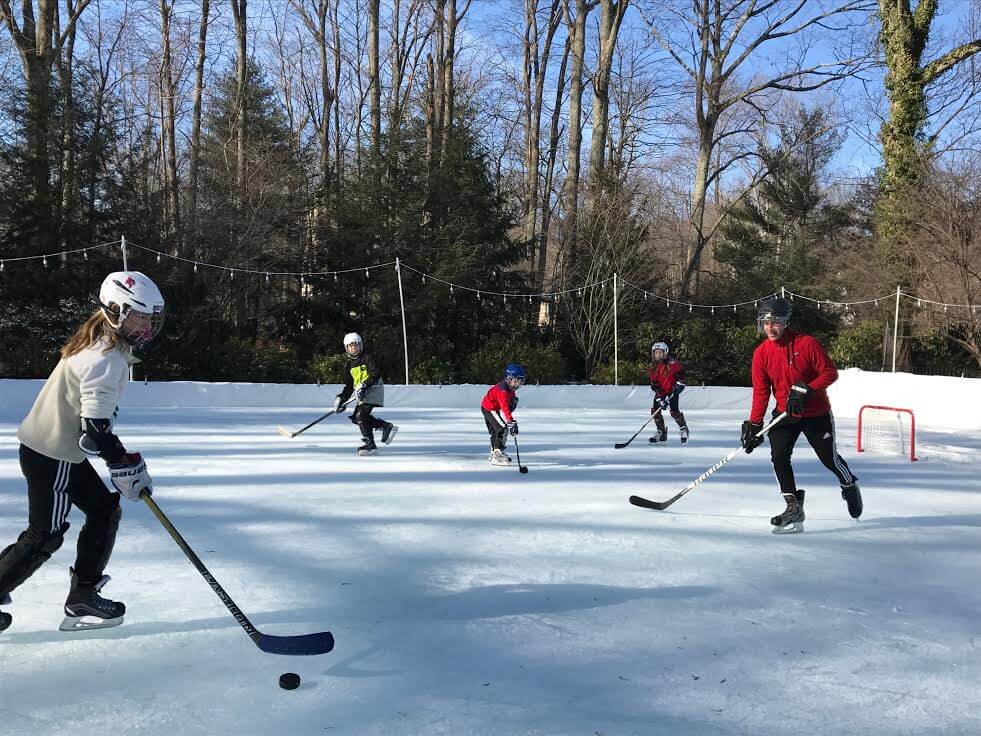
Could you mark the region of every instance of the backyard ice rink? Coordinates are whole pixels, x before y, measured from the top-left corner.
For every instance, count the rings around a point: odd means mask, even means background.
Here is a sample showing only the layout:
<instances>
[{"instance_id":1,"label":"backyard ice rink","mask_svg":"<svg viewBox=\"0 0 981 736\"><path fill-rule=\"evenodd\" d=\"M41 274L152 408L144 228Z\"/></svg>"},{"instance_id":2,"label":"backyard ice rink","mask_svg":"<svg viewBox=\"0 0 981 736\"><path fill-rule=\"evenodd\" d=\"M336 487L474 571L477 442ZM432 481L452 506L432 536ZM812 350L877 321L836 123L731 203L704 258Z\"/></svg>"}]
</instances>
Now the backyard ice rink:
<instances>
[{"instance_id":1,"label":"backyard ice rink","mask_svg":"<svg viewBox=\"0 0 981 736\"><path fill-rule=\"evenodd\" d=\"M521 459L530 472L488 466L486 432L477 406L483 387L470 387L475 398L434 409L435 398L400 403L398 386L387 387L394 405L375 412L401 425L398 439L371 459L354 455L360 435L345 417L332 417L292 440L276 434L277 424L297 429L326 410L334 391L306 404L221 407L144 402L135 383L116 428L127 447L143 452L155 483L155 499L235 601L264 633L286 635L332 630L336 650L317 657L283 657L259 652L144 504L126 502L105 593L129 607L123 626L74 634L57 631L82 514L74 509L64 548L13 596L14 625L0 637L0 734L386 734L638 734L981 734L981 428L918 427L921 462L854 452L855 418L838 418L839 448L861 481L866 511L858 524L849 518L834 480L801 439L794 457L799 487L807 489L805 534L771 535L769 517L783 508L768 461L768 446L736 459L664 513L629 506L629 494L666 499L735 447L749 400L745 388L709 409L695 387L682 397L693 439L682 449L670 418L668 446L650 446L647 431L627 449L613 450L646 420L649 391L629 400L549 407L530 386L520 393ZM13 541L26 524L26 493L17 460L16 427L41 384L6 381L0 400L0 548ZM298 691L280 690L277 677L288 670L303 677Z\"/></svg>"}]
</instances>

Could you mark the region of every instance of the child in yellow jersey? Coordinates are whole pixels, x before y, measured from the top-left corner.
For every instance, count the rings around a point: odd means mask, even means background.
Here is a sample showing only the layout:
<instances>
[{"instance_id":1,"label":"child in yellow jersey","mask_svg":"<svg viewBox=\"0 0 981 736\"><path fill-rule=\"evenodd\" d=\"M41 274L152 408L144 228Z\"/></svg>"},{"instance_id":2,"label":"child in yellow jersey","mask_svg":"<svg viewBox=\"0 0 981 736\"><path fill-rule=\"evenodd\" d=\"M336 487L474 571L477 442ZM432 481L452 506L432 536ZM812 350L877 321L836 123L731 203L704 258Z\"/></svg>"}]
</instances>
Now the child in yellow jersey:
<instances>
[{"instance_id":1,"label":"child in yellow jersey","mask_svg":"<svg viewBox=\"0 0 981 736\"><path fill-rule=\"evenodd\" d=\"M377 448L374 439L374 429L382 429L381 441L387 445L393 441L398 430L397 426L372 415L373 408L384 405L384 382L380 371L375 361L365 354L361 336L357 333L348 333L344 338L344 347L348 362L344 388L336 397L334 410L339 413L344 411L346 403L354 393L357 401L357 405L351 416L351 421L361 429L363 444L358 449L358 455L377 455Z\"/></svg>"}]
</instances>

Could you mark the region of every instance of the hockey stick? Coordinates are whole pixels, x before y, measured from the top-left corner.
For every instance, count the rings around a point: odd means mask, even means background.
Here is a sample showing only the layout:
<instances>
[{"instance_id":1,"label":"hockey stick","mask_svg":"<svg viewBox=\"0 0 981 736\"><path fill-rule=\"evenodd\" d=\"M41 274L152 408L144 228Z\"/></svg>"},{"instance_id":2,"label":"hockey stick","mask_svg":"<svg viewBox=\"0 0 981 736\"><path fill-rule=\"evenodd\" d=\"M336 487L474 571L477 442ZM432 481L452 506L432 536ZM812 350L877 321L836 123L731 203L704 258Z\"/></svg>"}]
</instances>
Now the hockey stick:
<instances>
[{"instance_id":1,"label":"hockey stick","mask_svg":"<svg viewBox=\"0 0 981 736\"><path fill-rule=\"evenodd\" d=\"M262 651L273 654L294 655L315 655L330 652L334 646L333 636L330 631L298 636L274 636L260 633L217 581L151 497L144 492L140 496L199 572L205 579L239 624Z\"/></svg>"},{"instance_id":2,"label":"hockey stick","mask_svg":"<svg viewBox=\"0 0 981 736\"><path fill-rule=\"evenodd\" d=\"M667 508L703 482L732 459L745 448L740 446L729 453L674 496L666 501L660 502L634 495L629 497L629 502L638 507L662 510ZM759 438L787 416L786 412L777 416L759 431L755 436Z\"/></svg>"},{"instance_id":3,"label":"hockey stick","mask_svg":"<svg viewBox=\"0 0 981 736\"><path fill-rule=\"evenodd\" d=\"M518 465L519 472L523 474L527 474L528 470L527 466L522 466L520 458L520 451L517 438L517 435L513 435L515 445L516 457Z\"/></svg>"},{"instance_id":4,"label":"hockey stick","mask_svg":"<svg viewBox=\"0 0 981 736\"><path fill-rule=\"evenodd\" d=\"M628 446L638 436L655 417L660 415L663 410L659 407L633 436L628 441L621 443L617 443L614 445L615 449L622 449Z\"/></svg>"},{"instance_id":5,"label":"hockey stick","mask_svg":"<svg viewBox=\"0 0 981 736\"><path fill-rule=\"evenodd\" d=\"M304 432L308 429L334 414L339 413L338 410L334 409L324 414L299 430L295 431L291 431L281 425L277 427L277 431L283 436L291 438L296 436ZM346 407L349 402L345 402L342 406L342 409Z\"/></svg>"}]
</instances>

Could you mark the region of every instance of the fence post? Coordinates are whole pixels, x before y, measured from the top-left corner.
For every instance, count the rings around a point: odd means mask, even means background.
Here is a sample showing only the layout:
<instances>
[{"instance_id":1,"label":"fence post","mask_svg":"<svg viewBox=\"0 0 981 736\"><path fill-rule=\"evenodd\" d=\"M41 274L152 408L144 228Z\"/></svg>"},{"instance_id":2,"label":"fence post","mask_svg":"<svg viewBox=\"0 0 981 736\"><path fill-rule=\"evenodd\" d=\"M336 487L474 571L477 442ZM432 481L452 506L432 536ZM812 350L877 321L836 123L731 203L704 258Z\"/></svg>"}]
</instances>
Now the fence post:
<instances>
[{"instance_id":1,"label":"fence post","mask_svg":"<svg viewBox=\"0 0 981 736\"><path fill-rule=\"evenodd\" d=\"M896 294L895 313L894 317L893 336L892 365L892 372L896 373L896 366L898 334L899 314L900 304L901 288L898 284Z\"/></svg>"},{"instance_id":2,"label":"fence post","mask_svg":"<svg viewBox=\"0 0 981 736\"><path fill-rule=\"evenodd\" d=\"M401 316L403 336L404 354L405 380L405 385L409 386L409 364L407 338L406 322L402 281L401 276L400 261L399 257L396 257L396 269L399 291Z\"/></svg>"},{"instance_id":3,"label":"fence post","mask_svg":"<svg viewBox=\"0 0 981 736\"><path fill-rule=\"evenodd\" d=\"M613 292L614 332L614 384L618 386L618 277L616 271L613 276Z\"/></svg>"}]
</instances>

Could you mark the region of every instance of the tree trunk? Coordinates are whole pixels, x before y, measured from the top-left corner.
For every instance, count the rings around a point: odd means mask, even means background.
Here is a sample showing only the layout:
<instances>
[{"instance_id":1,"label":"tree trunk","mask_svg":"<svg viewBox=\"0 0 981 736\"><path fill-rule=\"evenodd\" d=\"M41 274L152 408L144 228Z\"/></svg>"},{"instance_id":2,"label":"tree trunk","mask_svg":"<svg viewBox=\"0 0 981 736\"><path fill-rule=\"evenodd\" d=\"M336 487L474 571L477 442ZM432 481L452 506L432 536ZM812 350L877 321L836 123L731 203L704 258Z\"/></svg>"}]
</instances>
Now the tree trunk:
<instances>
[{"instance_id":1,"label":"tree trunk","mask_svg":"<svg viewBox=\"0 0 981 736\"><path fill-rule=\"evenodd\" d=\"M76 26L71 26L57 64L59 79L63 97L63 110L61 127L60 168L58 182L59 190L58 211L55 218L55 224L62 247L66 247L65 234L65 220L72 217L77 197L74 108L74 47L76 35ZM73 0L67 0L66 4L70 13L74 10Z\"/></svg>"},{"instance_id":2,"label":"tree trunk","mask_svg":"<svg viewBox=\"0 0 981 736\"><path fill-rule=\"evenodd\" d=\"M572 65L570 76L569 121L567 164L567 174L563 188L563 202L566 220L567 244L574 246L578 215L578 205L582 132L581 111L583 84L582 78L584 65L586 22L588 14L594 5L586 0L575 0L576 6L575 18L570 18L567 7L566 17L571 39Z\"/></svg>"},{"instance_id":3,"label":"tree trunk","mask_svg":"<svg viewBox=\"0 0 981 736\"><path fill-rule=\"evenodd\" d=\"M246 111L247 59L247 0L231 0L235 24L236 46L237 50L236 59L237 101L236 130L236 182L240 197L244 198L244 192L246 184L246 144L247 134Z\"/></svg>"},{"instance_id":4,"label":"tree trunk","mask_svg":"<svg viewBox=\"0 0 981 736\"><path fill-rule=\"evenodd\" d=\"M368 52L369 68L369 107L370 113L372 164L376 185L380 174L381 142L381 92L379 46L379 0L368 0L369 30Z\"/></svg>"},{"instance_id":5,"label":"tree trunk","mask_svg":"<svg viewBox=\"0 0 981 736\"><path fill-rule=\"evenodd\" d=\"M589 164L589 207L595 199L601 186L604 173L605 155L609 121L609 86L613 56L619 31L629 0L601 0L601 8L597 65L593 79L592 131Z\"/></svg>"},{"instance_id":6,"label":"tree trunk","mask_svg":"<svg viewBox=\"0 0 981 736\"><path fill-rule=\"evenodd\" d=\"M189 193L188 214L191 235L190 242L196 242L197 229L198 167L200 151L201 125L204 67L206 56L207 36L210 6L210 0L201 0L201 15L199 23L197 51L193 92L192 126L189 156Z\"/></svg>"},{"instance_id":7,"label":"tree trunk","mask_svg":"<svg viewBox=\"0 0 981 736\"><path fill-rule=\"evenodd\" d=\"M161 90L163 101L163 117L161 122L164 151L165 181L165 189L172 235L179 236L181 232L175 132L176 124L175 106L176 86L174 82L170 41L170 24L174 6L167 0L160 0L161 30L162 39ZM180 237L175 240L173 248L175 255L179 254Z\"/></svg>"}]
</instances>

